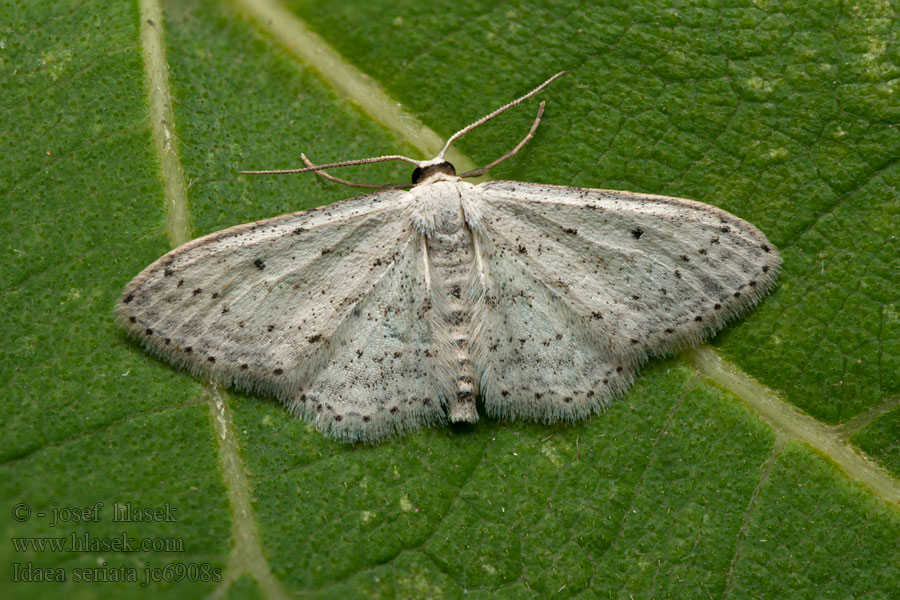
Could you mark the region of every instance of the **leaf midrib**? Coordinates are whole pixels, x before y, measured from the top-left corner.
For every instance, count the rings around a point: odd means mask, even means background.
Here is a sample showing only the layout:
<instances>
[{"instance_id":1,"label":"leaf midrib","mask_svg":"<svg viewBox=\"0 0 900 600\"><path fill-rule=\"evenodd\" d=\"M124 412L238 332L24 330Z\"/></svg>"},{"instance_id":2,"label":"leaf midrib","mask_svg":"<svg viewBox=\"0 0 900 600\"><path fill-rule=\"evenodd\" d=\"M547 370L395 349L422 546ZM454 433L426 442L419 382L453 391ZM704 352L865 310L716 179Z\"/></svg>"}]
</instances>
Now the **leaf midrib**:
<instances>
[{"instance_id":1,"label":"leaf midrib","mask_svg":"<svg viewBox=\"0 0 900 600\"><path fill-rule=\"evenodd\" d=\"M250 497L248 474L241 455L230 408L229 398L223 390L204 382L203 394L209 409L217 441L224 482L230 504L232 525L231 530L233 546L224 576L212 596L223 599L239 576L246 573L253 577L267 598L285 600L289 597L278 579L274 577L264 554ZM172 97L165 54L162 13L158 0L141 0L141 46L144 57L146 83L154 143L160 162L165 192L166 222L165 228L171 247L176 247L190 240L188 223L189 208L183 171L178 153Z\"/></svg>"}]
</instances>

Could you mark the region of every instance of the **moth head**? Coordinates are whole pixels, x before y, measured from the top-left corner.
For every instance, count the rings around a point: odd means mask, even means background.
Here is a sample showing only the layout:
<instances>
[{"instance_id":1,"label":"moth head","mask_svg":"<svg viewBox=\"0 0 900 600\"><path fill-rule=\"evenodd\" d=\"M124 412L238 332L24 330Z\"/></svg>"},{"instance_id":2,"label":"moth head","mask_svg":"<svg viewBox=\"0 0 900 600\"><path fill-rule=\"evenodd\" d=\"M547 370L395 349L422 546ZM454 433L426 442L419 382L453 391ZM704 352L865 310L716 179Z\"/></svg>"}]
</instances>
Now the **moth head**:
<instances>
[{"instance_id":1,"label":"moth head","mask_svg":"<svg viewBox=\"0 0 900 600\"><path fill-rule=\"evenodd\" d=\"M454 166L449 162L445 160L441 160L438 162L428 162L416 167L413 172L411 180L413 184L418 184L436 173L443 173L448 175L455 176L456 172Z\"/></svg>"}]
</instances>

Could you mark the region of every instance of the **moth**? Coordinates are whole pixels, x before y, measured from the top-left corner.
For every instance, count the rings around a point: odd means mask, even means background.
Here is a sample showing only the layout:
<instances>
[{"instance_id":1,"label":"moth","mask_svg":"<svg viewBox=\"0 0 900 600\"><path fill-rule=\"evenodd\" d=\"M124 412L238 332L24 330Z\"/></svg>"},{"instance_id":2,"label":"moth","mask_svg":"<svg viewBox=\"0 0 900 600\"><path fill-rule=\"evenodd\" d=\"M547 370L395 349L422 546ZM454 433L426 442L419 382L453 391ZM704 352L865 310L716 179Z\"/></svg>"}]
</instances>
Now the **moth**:
<instances>
[{"instance_id":1,"label":"moth","mask_svg":"<svg viewBox=\"0 0 900 600\"><path fill-rule=\"evenodd\" d=\"M462 180L482 173L515 154L532 137L540 121L544 102L528 134L512 151L484 167L458 175L444 156L453 140L546 88L560 74L453 135L435 158L422 161L394 155L317 166L304 156L308 167L266 173L314 171L333 180L324 168L398 159L415 165L411 187L392 186L331 205L228 228L182 245L147 267L127 285L116 307L118 322L152 354L197 376L241 390L273 396L325 434L345 442L375 442L427 425L479 421L479 408L491 418L552 422L578 420L603 410L630 387L637 371L650 357L668 355L706 339L755 305L774 286L781 259L776 249L754 225L711 205L666 196L511 181L490 181L474 185Z\"/></svg>"}]
</instances>

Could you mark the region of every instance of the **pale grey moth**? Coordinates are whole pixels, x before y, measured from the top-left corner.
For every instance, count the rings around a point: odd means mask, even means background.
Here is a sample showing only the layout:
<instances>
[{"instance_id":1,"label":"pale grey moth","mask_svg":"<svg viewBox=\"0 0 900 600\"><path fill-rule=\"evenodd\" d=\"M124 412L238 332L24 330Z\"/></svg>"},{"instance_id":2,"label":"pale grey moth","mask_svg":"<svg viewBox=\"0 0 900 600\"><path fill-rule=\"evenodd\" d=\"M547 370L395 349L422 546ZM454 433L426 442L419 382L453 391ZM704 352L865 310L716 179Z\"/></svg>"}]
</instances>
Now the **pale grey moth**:
<instances>
[{"instance_id":1,"label":"pale grey moth","mask_svg":"<svg viewBox=\"0 0 900 600\"><path fill-rule=\"evenodd\" d=\"M320 171L324 168L385 160L403 160L416 165L411 189L388 188L323 207L233 227L183 244L148 267L127 285L116 309L119 322L153 354L176 366L234 388L274 396L325 434L346 442L373 442L426 425L478 421L477 398L488 416L545 422L572 421L602 410L629 388L639 367L650 357L667 355L706 339L756 304L773 287L780 264L778 251L755 226L718 208L695 201L655 195L509 181L463 182L516 153L531 137L540 120L543 103L529 134L511 152L485 167L458 176L443 156L450 144L461 135L542 90L559 75L452 136L436 158L424 162L394 155L279 172Z\"/></svg>"}]
</instances>

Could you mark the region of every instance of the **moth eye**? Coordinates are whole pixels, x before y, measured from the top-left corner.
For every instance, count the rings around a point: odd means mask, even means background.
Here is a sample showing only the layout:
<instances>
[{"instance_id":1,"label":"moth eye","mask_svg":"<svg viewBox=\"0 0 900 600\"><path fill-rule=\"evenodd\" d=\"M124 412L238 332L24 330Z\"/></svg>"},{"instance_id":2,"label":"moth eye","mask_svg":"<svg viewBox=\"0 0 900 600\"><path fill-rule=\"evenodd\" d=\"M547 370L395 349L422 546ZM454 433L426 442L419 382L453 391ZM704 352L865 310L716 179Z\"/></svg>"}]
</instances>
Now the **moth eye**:
<instances>
[{"instance_id":1,"label":"moth eye","mask_svg":"<svg viewBox=\"0 0 900 600\"><path fill-rule=\"evenodd\" d=\"M454 166L448 161L444 161L434 164L429 164L424 167L416 167L412 175L412 183L417 184L422 180L436 173L445 173L451 175L455 175L456 173Z\"/></svg>"}]
</instances>

